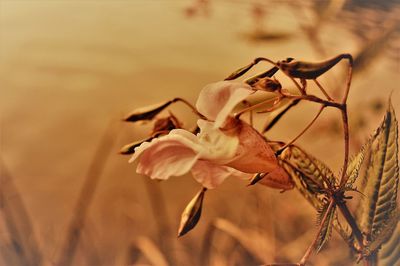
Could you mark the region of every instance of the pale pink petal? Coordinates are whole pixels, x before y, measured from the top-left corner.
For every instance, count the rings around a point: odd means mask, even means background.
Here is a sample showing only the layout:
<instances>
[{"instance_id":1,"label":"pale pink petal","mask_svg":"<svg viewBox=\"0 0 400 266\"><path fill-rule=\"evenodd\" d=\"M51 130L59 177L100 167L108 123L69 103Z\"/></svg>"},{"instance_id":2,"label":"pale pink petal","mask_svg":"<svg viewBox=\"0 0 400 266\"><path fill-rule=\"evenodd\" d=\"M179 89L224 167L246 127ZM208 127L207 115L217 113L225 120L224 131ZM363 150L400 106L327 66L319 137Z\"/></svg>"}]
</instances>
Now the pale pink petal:
<instances>
[{"instance_id":1,"label":"pale pink petal","mask_svg":"<svg viewBox=\"0 0 400 266\"><path fill-rule=\"evenodd\" d=\"M196 181L200 183L205 187L209 189L213 189L219 185L228 177L234 172L232 168L215 164L209 161L202 160L198 160L196 164L193 167L191 171L193 176Z\"/></svg>"},{"instance_id":2,"label":"pale pink petal","mask_svg":"<svg viewBox=\"0 0 400 266\"><path fill-rule=\"evenodd\" d=\"M258 182L258 183L269 187L278 189L287 190L293 189L294 185L292 181L287 173L282 167L278 166L276 169L269 173L262 179Z\"/></svg>"},{"instance_id":3,"label":"pale pink petal","mask_svg":"<svg viewBox=\"0 0 400 266\"><path fill-rule=\"evenodd\" d=\"M202 149L201 145L199 145L196 137L191 133L181 129L173 130L168 135L155 139L150 142L145 142L135 149L135 153L129 162L131 162L139 158L139 162L137 168L137 173L143 174L155 179L167 179L171 176L179 176L189 172L198 159L199 155L198 155Z\"/></svg>"},{"instance_id":4,"label":"pale pink petal","mask_svg":"<svg viewBox=\"0 0 400 266\"><path fill-rule=\"evenodd\" d=\"M239 145L239 140L238 136L234 135L231 136L226 134L218 128L214 128L214 123L209 121L199 119L197 123L200 129L200 133L197 135L198 139L200 145L202 145L203 149L200 155L200 159L208 160L218 164L224 164L232 160L236 153L237 149Z\"/></svg>"},{"instance_id":5,"label":"pale pink petal","mask_svg":"<svg viewBox=\"0 0 400 266\"><path fill-rule=\"evenodd\" d=\"M253 93L255 92L249 85L241 82L233 81L222 81L214 83L208 85L203 88L199 95L196 105L197 110L209 119L215 121L214 127L219 127L224 124L225 120L236 105Z\"/></svg>"},{"instance_id":6,"label":"pale pink petal","mask_svg":"<svg viewBox=\"0 0 400 266\"><path fill-rule=\"evenodd\" d=\"M239 146L233 159L228 163L226 165L234 168L240 171L248 173L268 173L274 170L278 165L278 163L274 152L270 146L269 146L264 137L248 124L240 120L230 118L223 130L225 130L227 134L234 134L238 136L239 140Z\"/></svg>"}]
</instances>

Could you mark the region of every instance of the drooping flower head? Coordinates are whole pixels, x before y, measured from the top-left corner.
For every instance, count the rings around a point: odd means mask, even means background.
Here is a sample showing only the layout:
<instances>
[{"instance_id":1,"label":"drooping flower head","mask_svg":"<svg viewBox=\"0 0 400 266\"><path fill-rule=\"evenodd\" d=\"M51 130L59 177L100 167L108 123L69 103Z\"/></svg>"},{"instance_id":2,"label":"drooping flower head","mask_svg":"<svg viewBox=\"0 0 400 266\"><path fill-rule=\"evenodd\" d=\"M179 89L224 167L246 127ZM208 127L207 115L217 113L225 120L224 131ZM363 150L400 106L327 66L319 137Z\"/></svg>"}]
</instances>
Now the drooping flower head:
<instances>
[{"instance_id":1,"label":"drooping flower head","mask_svg":"<svg viewBox=\"0 0 400 266\"><path fill-rule=\"evenodd\" d=\"M255 91L248 85L240 82L230 81L222 81L205 86L201 92L196 104L197 109L207 120L199 119L197 123L200 131L197 135L183 129L172 129L169 134L143 143L138 147L130 161L139 160L137 172L155 179L165 180L172 176L181 176L191 171L194 178L206 188L214 188L224 181L229 176L235 176L248 178L257 173L267 173L266 177L259 182L271 187L290 190L293 186L286 172L280 167L273 151L266 141L264 137L251 126L242 120L232 117L231 113L237 104L246 98Z\"/></svg>"}]
</instances>

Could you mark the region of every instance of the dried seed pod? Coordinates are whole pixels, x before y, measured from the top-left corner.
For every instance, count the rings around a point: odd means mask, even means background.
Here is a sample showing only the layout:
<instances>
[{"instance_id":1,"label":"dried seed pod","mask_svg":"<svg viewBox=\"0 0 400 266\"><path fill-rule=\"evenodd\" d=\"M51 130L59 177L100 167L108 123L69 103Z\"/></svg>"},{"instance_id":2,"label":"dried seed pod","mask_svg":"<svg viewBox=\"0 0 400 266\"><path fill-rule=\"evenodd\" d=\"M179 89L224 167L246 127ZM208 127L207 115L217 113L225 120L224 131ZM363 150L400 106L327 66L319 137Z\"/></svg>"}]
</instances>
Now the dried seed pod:
<instances>
[{"instance_id":1,"label":"dried seed pod","mask_svg":"<svg viewBox=\"0 0 400 266\"><path fill-rule=\"evenodd\" d=\"M288 75L294 78L309 79L315 79L317 78L329 70L339 62L343 59L348 59L351 65L353 61L351 54L341 54L333 58L322 62L314 63L294 60L292 61L284 60L277 63L280 69Z\"/></svg>"},{"instance_id":2,"label":"dried seed pod","mask_svg":"<svg viewBox=\"0 0 400 266\"><path fill-rule=\"evenodd\" d=\"M189 203L184 210L181 217L180 226L178 232L178 237L182 236L194 228L200 219L202 210L202 206L205 193L207 189L206 188L202 188Z\"/></svg>"},{"instance_id":3,"label":"dried seed pod","mask_svg":"<svg viewBox=\"0 0 400 266\"><path fill-rule=\"evenodd\" d=\"M167 101L160 104L153 105L138 109L134 110L133 112L124 119L124 121L130 122L134 122L144 120L151 120L158 114L175 101L172 100Z\"/></svg>"},{"instance_id":4,"label":"dried seed pod","mask_svg":"<svg viewBox=\"0 0 400 266\"><path fill-rule=\"evenodd\" d=\"M254 76L246 80L245 83L246 83L252 86L260 80L267 77L271 78L279 69L278 67L273 67L268 70L264 72Z\"/></svg>"},{"instance_id":5,"label":"dried seed pod","mask_svg":"<svg viewBox=\"0 0 400 266\"><path fill-rule=\"evenodd\" d=\"M120 150L120 154L127 155L134 154L135 150L135 148L139 146L144 142L150 141L154 138L152 135L151 137L131 143L128 144L123 146Z\"/></svg>"},{"instance_id":6,"label":"dried seed pod","mask_svg":"<svg viewBox=\"0 0 400 266\"><path fill-rule=\"evenodd\" d=\"M237 70L228 76L225 80L232 80L237 78L243 75L247 72L254 66L260 62L266 60L265 58L259 57L260 58L255 58L253 62ZM274 67L270 69L269 70L258 75L253 77L253 78L258 80L260 78L267 77L271 77L280 69L276 67ZM250 86L251 84L246 81Z\"/></svg>"}]
</instances>

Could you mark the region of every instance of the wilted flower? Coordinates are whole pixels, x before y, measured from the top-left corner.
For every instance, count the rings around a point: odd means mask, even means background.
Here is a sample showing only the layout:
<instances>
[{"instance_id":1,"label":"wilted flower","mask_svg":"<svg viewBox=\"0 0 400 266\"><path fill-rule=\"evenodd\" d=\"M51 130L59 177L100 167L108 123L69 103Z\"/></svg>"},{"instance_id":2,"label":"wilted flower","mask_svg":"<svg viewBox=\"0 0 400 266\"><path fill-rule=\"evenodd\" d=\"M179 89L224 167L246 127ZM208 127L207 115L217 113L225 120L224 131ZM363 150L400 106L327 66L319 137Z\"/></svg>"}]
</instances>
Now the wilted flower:
<instances>
[{"instance_id":1,"label":"wilted flower","mask_svg":"<svg viewBox=\"0 0 400 266\"><path fill-rule=\"evenodd\" d=\"M136 172L149 176L153 179L165 180L172 176L181 176L190 171L195 179L206 188L213 188L222 183L224 179L231 175L248 178L256 173L267 173L266 177L259 182L275 188L286 189L291 189L293 185L285 171L280 167L273 151L266 141L264 137L251 126L245 122L229 115L237 104L254 92L251 86L243 83L231 81L223 81L208 85L201 91L196 106L197 110L209 120L200 119L197 123L201 133L196 135L183 129L174 129L167 135L154 139L150 142L145 142L135 149L135 152L130 162L140 159Z\"/></svg>"}]
</instances>

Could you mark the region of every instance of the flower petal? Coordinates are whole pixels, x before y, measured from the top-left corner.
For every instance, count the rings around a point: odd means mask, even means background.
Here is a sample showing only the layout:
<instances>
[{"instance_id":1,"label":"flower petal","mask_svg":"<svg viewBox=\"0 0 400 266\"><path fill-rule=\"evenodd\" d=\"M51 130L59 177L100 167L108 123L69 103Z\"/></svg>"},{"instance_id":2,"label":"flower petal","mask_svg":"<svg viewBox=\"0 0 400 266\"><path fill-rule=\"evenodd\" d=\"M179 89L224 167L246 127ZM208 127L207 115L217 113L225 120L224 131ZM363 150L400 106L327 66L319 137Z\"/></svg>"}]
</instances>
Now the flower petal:
<instances>
[{"instance_id":1,"label":"flower petal","mask_svg":"<svg viewBox=\"0 0 400 266\"><path fill-rule=\"evenodd\" d=\"M239 144L239 140L238 136L234 135L228 135L224 133L221 129L214 127L214 123L209 121L199 119L197 123L200 129L200 133L197 135L199 142L202 146L203 150L200 155L201 159L209 160L219 164L224 164L230 162L234 157L238 148Z\"/></svg>"},{"instance_id":2,"label":"flower petal","mask_svg":"<svg viewBox=\"0 0 400 266\"><path fill-rule=\"evenodd\" d=\"M224 124L225 120L237 104L246 98L255 91L247 84L241 82L233 81L221 81L214 83L210 84L204 87L200 93L198 99L196 103L196 107L198 111L208 118L215 121L214 127L219 127Z\"/></svg>"},{"instance_id":3,"label":"flower petal","mask_svg":"<svg viewBox=\"0 0 400 266\"><path fill-rule=\"evenodd\" d=\"M272 171L278 166L278 162L274 152L263 136L256 131L253 127L243 121L232 118L230 118L227 122L223 130L228 134L236 134L239 139L239 145L234 158L231 162L227 163L227 165L245 173L268 173Z\"/></svg>"},{"instance_id":4,"label":"flower petal","mask_svg":"<svg viewBox=\"0 0 400 266\"><path fill-rule=\"evenodd\" d=\"M209 189L213 189L219 185L228 177L234 173L233 169L228 167L215 164L209 161L202 160L198 160L196 164L193 167L191 171L193 176L196 181L200 183L205 187Z\"/></svg>"},{"instance_id":5,"label":"flower petal","mask_svg":"<svg viewBox=\"0 0 400 266\"><path fill-rule=\"evenodd\" d=\"M289 190L294 188L294 185L288 174L286 172L282 167L278 166L276 169L269 173L262 179L258 182L258 183L269 187L278 189Z\"/></svg>"},{"instance_id":6,"label":"flower petal","mask_svg":"<svg viewBox=\"0 0 400 266\"><path fill-rule=\"evenodd\" d=\"M179 176L189 172L198 159L202 147L198 143L196 136L182 129L177 129L171 131L168 135L155 139L150 142L145 142L135 149L135 154L130 160L130 162L134 161L140 156L137 168L137 173L146 175L154 179L160 179L164 180L169 178L171 176Z\"/></svg>"}]
</instances>

